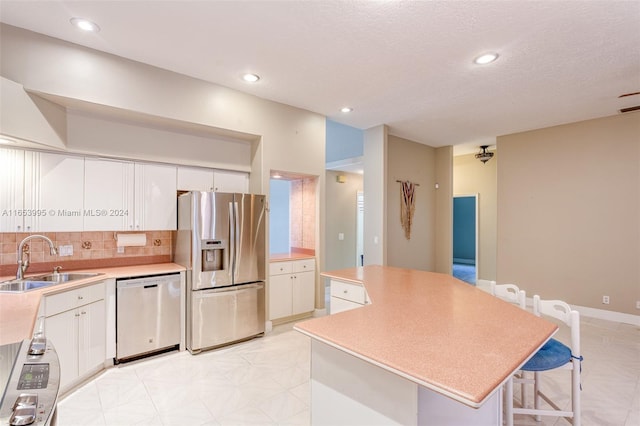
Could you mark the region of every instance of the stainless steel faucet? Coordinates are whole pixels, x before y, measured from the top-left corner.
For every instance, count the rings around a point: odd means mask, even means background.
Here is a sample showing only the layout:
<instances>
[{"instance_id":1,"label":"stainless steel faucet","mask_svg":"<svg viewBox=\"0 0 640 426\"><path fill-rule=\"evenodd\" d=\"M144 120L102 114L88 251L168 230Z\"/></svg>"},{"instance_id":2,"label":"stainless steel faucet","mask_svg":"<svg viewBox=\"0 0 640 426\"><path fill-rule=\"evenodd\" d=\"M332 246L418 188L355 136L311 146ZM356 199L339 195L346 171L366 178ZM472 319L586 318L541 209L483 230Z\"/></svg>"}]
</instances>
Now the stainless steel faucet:
<instances>
[{"instance_id":1,"label":"stainless steel faucet","mask_svg":"<svg viewBox=\"0 0 640 426\"><path fill-rule=\"evenodd\" d=\"M16 279L22 279L29 265L29 259L23 262L23 249L26 242L32 239L36 238L40 238L45 240L49 244L50 248L50 253L52 256L57 254L57 249L54 244L52 240L47 237L43 235L35 234L36 235L31 235L25 238L20 242L17 255L18 257L17 264L18 262L18 267L16 275Z\"/></svg>"}]
</instances>

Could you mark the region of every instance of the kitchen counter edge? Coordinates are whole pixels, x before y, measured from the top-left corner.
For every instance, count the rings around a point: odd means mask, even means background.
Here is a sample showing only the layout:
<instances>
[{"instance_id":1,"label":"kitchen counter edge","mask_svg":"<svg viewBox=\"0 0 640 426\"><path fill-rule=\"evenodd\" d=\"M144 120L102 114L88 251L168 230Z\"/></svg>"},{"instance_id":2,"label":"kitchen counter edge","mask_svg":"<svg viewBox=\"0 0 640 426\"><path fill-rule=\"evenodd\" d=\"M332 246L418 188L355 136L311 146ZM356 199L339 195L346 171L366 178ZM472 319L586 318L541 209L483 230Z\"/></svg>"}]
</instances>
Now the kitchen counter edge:
<instances>
[{"instance_id":1,"label":"kitchen counter edge","mask_svg":"<svg viewBox=\"0 0 640 426\"><path fill-rule=\"evenodd\" d=\"M48 296L92 285L105 280L140 276L172 273L186 271L183 266L173 263L154 264L92 269L88 268L62 272L79 272L96 273L100 275L65 283L58 284L45 288L19 293L0 293L0 344L7 344L31 338L40 306L43 296ZM13 279L13 277L0 277L0 281Z\"/></svg>"}]
</instances>

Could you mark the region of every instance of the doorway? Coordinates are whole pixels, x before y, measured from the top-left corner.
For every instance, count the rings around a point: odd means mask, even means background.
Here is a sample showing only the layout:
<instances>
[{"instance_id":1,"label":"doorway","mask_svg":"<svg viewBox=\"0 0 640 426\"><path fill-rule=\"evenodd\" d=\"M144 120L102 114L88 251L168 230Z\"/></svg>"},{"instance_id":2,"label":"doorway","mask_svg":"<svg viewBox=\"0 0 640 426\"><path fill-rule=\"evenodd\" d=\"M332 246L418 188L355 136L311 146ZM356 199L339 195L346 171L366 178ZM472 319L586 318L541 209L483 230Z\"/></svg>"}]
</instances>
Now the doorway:
<instances>
[{"instance_id":1,"label":"doorway","mask_svg":"<svg viewBox=\"0 0 640 426\"><path fill-rule=\"evenodd\" d=\"M478 194L473 195L453 196L453 276L470 284L475 285L477 278L477 254L478 240L477 236L478 198Z\"/></svg>"}]
</instances>

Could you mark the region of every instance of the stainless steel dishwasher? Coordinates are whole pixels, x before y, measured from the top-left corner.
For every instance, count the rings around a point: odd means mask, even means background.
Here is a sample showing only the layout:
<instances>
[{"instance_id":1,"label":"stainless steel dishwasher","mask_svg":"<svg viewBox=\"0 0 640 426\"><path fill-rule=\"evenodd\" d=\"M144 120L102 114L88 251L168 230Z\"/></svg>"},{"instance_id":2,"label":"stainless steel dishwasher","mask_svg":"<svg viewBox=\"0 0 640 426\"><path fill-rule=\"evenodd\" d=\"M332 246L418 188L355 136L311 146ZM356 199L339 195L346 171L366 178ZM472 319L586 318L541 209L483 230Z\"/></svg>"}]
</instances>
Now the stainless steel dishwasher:
<instances>
[{"instance_id":1,"label":"stainless steel dishwasher","mask_svg":"<svg viewBox=\"0 0 640 426\"><path fill-rule=\"evenodd\" d=\"M116 363L128 361L163 351L178 349L180 341L180 307L181 279L179 273L129 278L116 279Z\"/></svg>"}]
</instances>

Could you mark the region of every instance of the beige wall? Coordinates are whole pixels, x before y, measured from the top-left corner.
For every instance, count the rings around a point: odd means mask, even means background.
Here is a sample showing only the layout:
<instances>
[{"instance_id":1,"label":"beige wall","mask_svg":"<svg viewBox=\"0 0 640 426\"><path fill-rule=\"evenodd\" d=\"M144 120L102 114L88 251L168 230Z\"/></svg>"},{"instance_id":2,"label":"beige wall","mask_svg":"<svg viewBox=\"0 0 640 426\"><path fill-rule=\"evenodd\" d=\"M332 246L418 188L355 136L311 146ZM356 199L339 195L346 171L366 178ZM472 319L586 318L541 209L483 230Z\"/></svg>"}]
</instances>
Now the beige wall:
<instances>
[{"instance_id":1,"label":"beige wall","mask_svg":"<svg viewBox=\"0 0 640 426\"><path fill-rule=\"evenodd\" d=\"M435 156L436 180L438 187L435 191L436 195L436 216L435 237L436 250L435 267L434 272L452 274L453 248L453 201L452 197L453 187L453 146L446 146L435 149ZM435 187L435 184L430 187Z\"/></svg>"},{"instance_id":2,"label":"beige wall","mask_svg":"<svg viewBox=\"0 0 640 426\"><path fill-rule=\"evenodd\" d=\"M513 282L524 288L529 295L540 294L543 298L564 300L571 304L638 315L640 311L635 308L636 301L640 300L640 113L636 112L499 137L497 141L500 154L498 173L497 279L501 282ZM610 296L610 305L601 304L603 294Z\"/></svg>"},{"instance_id":3,"label":"beige wall","mask_svg":"<svg viewBox=\"0 0 640 426\"><path fill-rule=\"evenodd\" d=\"M477 273L479 279L496 280L497 196L497 172L499 157L498 151L494 151L494 156L491 160L484 164L475 158L475 154L458 156L453 158L453 196L470 195L478 195L478 200L478 256Z\"/></svg>"},{"instance_id":4,"label":"beige wall","mask_svg":"<svg viewBox=\"0 0 640 426\"><path fill-rule=\"evenodd\" d=\"M358 174L332 171L327 171L326 178L326 212L325 243L326 247L325 262L326 271L356 266L356 240L357 192L363 190L363 176ZM339 174L345 176L346 182L340 184L336 179ZM344 233L344 240L338 240L338 233Z\"/></svg>"},{"instance_id":5,"label":"beige wall","mask_svg":"<svg viewBox=\"0 0 640 426\"><path fill-rule=\"evenodd\" d=\"M436 241L435 237L436 221L436 154L434 148L394 136L389 135L387 160L388 176L386 184L387 198L386 202L387 218L387 265L392 266L433 271L436 263ZM404 231L400 221L400 203L401 185L396 180L404 181L408 180L419 185L416 190L415 199L415 210L410 239L406 239ZM365 191L365 212L367 208L366 201L367 193Z\"/></svg>"}]
</instances>

